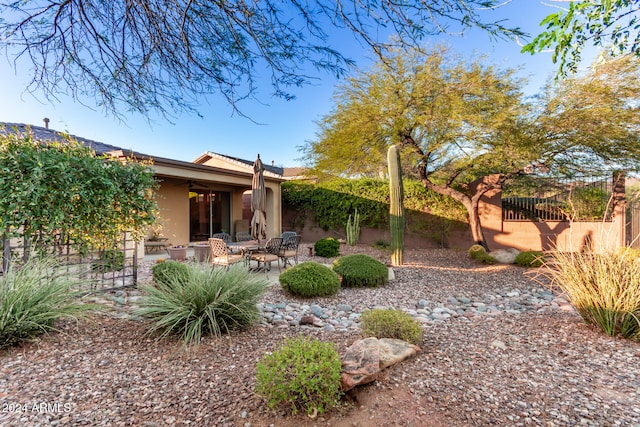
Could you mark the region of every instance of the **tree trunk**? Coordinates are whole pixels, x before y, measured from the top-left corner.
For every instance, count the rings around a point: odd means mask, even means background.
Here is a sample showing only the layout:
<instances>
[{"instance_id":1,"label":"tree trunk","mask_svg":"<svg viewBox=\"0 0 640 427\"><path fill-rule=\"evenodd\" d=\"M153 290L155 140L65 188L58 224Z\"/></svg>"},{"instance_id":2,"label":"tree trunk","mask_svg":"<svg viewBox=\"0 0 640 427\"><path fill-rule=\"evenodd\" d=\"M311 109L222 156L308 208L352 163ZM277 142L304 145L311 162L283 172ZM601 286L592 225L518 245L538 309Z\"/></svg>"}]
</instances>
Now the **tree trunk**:
<instances>
[{"instance_id":1,"label":"tree trunk","mask_svg":"<svg viewBox=\"0 0 640 427\"><path fill-rule=\"evenodd\" d=\"M480 198L471 197L470 201L470 205L468 207L465 203L469 216L469 223L474 243L481 245L489 252L489 249L485 239L481 224L479 213L479 202Z\"/></svg>"},{"instance_id":2,"label":"tree trunk","mask_svg":"<svg viewBox=\"0 0 640 427\"><path fill-rule=\"evenodd\" d=\"M483 232L479 214L479 205L481 197L488 191L495 188L500 188L505 178L505 175L492 175L476 181L477 185L471 185L471 197L446 185L437 185L431 182L428 178L424 177L421 180L425 188L429 189L440 194L450 197L459 202L466 208L469 218L469 223L474 243L482 245L488 252L489 249Z\"/></svg>"}]
</instances>

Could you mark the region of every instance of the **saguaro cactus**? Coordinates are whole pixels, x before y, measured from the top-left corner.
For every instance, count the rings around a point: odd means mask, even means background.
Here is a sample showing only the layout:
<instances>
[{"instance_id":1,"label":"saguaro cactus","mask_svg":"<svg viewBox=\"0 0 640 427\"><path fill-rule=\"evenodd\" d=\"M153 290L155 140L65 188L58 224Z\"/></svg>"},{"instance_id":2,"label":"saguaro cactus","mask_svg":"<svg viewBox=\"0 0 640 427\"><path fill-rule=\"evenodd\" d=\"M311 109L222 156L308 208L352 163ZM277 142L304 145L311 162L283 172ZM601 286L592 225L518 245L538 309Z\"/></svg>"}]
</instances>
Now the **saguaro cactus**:
<instances>
[{"instance_id":1,"label":"saguaro cactus","mask_svg":"<svg viewBox=\"0 0 640 427\"><path fill-rule=\"evenodd\" d=\"M404 239L404 230L405 222L403 201L404 197L403 185L399 151L398 147L394 145L389 148L387 155L389 176L390 196L390 216L391 248L392 249L391 262L392 266L398 266L403 264Z\"/></svg>"}]
</instances>

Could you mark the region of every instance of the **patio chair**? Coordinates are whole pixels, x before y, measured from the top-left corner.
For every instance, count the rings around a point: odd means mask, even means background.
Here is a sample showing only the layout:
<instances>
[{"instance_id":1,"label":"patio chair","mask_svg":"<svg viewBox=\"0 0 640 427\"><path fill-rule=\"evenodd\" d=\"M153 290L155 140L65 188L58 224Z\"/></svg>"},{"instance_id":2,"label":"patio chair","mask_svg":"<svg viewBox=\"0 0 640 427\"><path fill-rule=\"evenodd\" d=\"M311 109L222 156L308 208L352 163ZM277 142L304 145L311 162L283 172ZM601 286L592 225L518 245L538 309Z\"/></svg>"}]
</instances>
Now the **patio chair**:
<instances>
[{"instance_id":1,"label":"patio chair","mask_svg":"<svg viewBox=\"0 0 640 427\"><path fill-rule=\"evenodd\" d=\"M239 242L252 240L252 237L250 233L248 232L237 232L236 235L236 242Z\"/></svg>"},{"instance_id":2,"label":"patio chair","mask_svg":"<svg viewBox=\"0 0 640 427\"><path fill-rule=\"evenodd\" d=\"M230 254L226 244L223 239L213 238L208 239L211 250L211 255L210 259L213 266L214 267L218 265L226 267L228 269L230 265L236 264L237 263L244 262L244 256L240 254Z\"/></svg>"},{"instance_id":3,"label":"patio chair","mask_svg":"<svg viewBox=\"0 0 640 427\"><path fill-rule=\"evenodd\" d=\"M283 267L286 269L287 264L293 266L291 259L294 259L296 264L298 264L298 249L301 238L300 235L295 234L284 238L280 249L279 256L283 263Z\"/></svg>"},{"instance_id":4,"label":"patio chair","mask_svg":"<svg viewBox=\"0 0 640 427\"><path fill-rule=\"evenodd\" d=\"M226 244L231 243L232 239L231 240L231 235L225 232L220 232L222 233L216 233L212 235L212 238L215 238L223 240Z\"/></svg>"},{"instance_id":5,"label":"patio chair","mask_svg":"<svg viewBox=\"0 0 640 427\"><path fill-rule=\"evenodd\" d=\"M255 260L258 264L258 270L264 269L265 273L271 270L271 264L274 260L277 263L279 271L281 271L280 267L279 258L280 249L282 245L283 239L280 237L277 237L268 239L263 250L256 252L250 254L250 260Z\"/></svg>"},{"instance_id":6,"label":"patio chair","mask_svg":"<svg viewBox=\"0 0 640 427\"><path fill-rule=\"evenodd\" d=\"M297 235L298 234L294 231L285 231L281 233L280 237L283 237L281 238L286 239L288 237Z\"/></svg>"}]
</instances>

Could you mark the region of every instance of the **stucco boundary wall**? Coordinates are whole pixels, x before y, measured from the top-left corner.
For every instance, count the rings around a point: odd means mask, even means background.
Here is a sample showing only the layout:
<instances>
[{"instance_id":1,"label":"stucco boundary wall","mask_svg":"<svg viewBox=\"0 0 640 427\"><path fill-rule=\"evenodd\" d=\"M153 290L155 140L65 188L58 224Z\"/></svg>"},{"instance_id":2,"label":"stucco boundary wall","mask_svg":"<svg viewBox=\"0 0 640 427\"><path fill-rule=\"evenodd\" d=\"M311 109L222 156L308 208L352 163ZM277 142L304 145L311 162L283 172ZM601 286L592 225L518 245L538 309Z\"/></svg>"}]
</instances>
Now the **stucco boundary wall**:
<instances>
[{"instance_id":1,"label":"stucco boundary wall","mask_svg":"<svg viewBox=\"0 0 640 427\"><path fill-rule=\"evenodd\" d=\"M625 178L617 179L613 194L613 213L611 221L576 222L560 221L503 221L502 212L502 191L498 189L491 190L484 194L479 205L479 214L485 239L490 250L515 248L521 251L538 250L582 251L588 248L597 251L612 250L626 245L626 221ZM455 228L450 231L444 241L440 241L428 232L422 234L405 232L405 247L419 249L446 247L459 250L466 250L474 243L468 225L463 229ZM297 226L299 213L287 206L283 206L283 230L293 230L301 234L304 242L310 243L324 237L345 238L344 229L334 230L322 230L307 214L303 227ZM359 243L364 244L372 244L379 240L390 242L390 234L388 230L362 228Z\"/></svg>"},{"instance_id":2,"label":"stucco boundary wall","mask_svg":"<svg viewBox=\"0 0 640 427\"><path fill-rule=\"evenodd\" d=\"M490 250L509 248L515 248L521 251L538 250L582 251L588 249L597 251L610 250L625 246L626 238L625 232L626 218L624 183L624 179L615 186L612 202L613 206L612 221L577 222L555 221L534 222L530 221L502 221L502 199L500 190L492 190L484 195L480 203L479 212L484 235Z\"/></svg>"}]
</instances>

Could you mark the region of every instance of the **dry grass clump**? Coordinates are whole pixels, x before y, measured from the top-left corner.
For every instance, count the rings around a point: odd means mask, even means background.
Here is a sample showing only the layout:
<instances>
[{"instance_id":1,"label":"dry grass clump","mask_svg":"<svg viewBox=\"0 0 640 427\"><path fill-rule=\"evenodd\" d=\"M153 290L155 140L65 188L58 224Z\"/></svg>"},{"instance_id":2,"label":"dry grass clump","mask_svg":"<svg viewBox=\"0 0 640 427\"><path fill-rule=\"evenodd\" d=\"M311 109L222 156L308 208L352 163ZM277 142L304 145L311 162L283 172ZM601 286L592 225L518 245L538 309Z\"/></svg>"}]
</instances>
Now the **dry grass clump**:
<instances>
[{"instance_id":1,"label":"dry grass clump","mask_svg":"<svg viewBox=\"0 0 640 427\"><path fill-rule=\"evenodd\" d=\"M586 322L597 326L610 336L620 336L637 341L640 340L640 261L636 251L626 250L622 251L597 253L591 252L572 253L562 252L554 252L546 263L546 268L543 274L551 280L551 284L560 288L567 296L570 302Z\"/></svg>"}]
</instances>

